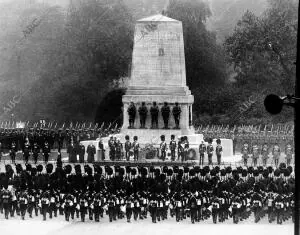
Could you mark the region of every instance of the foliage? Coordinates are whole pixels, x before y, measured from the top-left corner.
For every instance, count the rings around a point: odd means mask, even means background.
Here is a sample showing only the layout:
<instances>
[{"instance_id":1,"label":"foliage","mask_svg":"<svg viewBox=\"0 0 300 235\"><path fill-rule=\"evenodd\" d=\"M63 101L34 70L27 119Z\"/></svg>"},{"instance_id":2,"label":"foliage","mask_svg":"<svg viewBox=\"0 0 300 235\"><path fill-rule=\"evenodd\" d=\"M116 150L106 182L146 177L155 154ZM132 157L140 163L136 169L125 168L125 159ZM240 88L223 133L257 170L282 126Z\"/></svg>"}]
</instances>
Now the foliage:
<instances>
[{"instance_id":1,"label":"foliage","mask_svg":"<svg viewBox=\"0 0 300 235\"><path fill-rule=\"evenodd\" d=\"M141 149L141 155L146 157L144 158L147 159L154 159L157 155L157 150L158 152L157 148L156 148L151 144L146 144L144 148Z\"/></svg>"},{"instance_id":2,"label":"foliage","mask_svg":"<svg viewBox=\"0 0 300 235\"><path fill-rule=\"evenodd\" d=\"M267 89L270 92L280 95L284 95L293 93L295 76L295 69L297 30L297 2L288 0L275 0L269 2L270 6L260 18L248 11L244 15L237 25L232 35L226 39L225 44L226 50L230 57L230 61L234 66L236 74L236 87L240 92L247 91L248 96L255 92ZM264 109L262 102L260 102L249 111L249 116L263 119L269 116L263 111ZM293 118L292 111L283 112L278 116L271 119L274 121L286 119L287 122Z\"/></svg>"},{"instance_id":3,"label":"foliage","mask_svg":"<svg viewBox=\"0 0 300 235\"><path fill-rule=\"evenodd\" d=\"M212 15L207 4L200 0L170 0L167 10L167 16L179 20L183 22L183 28L185 51L185 57L187 76L187 84L192 90L196 88L201 90L201 92L205 90L207 85L213 85L220 86L224 83L226 76L226 65L222 48L222 47L216 44L216 37L214 33L208 31L205 26L206 19Z\"/></svg>"}]
</instances>

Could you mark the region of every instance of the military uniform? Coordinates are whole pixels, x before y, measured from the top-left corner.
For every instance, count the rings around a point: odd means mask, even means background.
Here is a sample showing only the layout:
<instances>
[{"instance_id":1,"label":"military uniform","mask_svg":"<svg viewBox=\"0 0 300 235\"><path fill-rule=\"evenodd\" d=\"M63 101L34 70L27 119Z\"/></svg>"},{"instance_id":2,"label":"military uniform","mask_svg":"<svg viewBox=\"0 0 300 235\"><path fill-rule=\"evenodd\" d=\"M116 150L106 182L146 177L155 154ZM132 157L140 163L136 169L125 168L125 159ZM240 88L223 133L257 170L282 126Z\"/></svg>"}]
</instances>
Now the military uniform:
<instances>
[{"instance_id":1,"label":"military uniform","mask_svg":"<svg viewBox=\"0 0 300 235\"><path fill-rule=\"evenodd\" d=\"M218 165L222 164L221 163L221 155L223 151L223 149L221 145L222 144L218 144L216 147L216 152Z\"/></svg>"},{"instance_id":2,"label":"military uniform","mask_svg":"<svg viewBox=\"0 0 300 235\"><path fill-rule=\"evenodd\" d=\"M160 138L162 139L162 142L160 144L161 158L164 162L166 158L167 145L164 138Z\"/></svg>"},{"instance_id":3,"label":"military uniform","mask_svg":"<svg viewBox=\"0 0 300 235\"><path fill-rule=\"evenodd\" d=\"M248 153L249 155L249 147L247 143L245 143L241 151L242 152L242 156L244 163L245 166L247 166L247 162L249 157Z\"/></svg>"},{"instance_id":4,"label":"military uniform","mask_svg":"<svg viewBox=\"0 0 300 235\"><path fill-rule=\"evenodd\" d=\"M176 147L176 140L175 142L174 137L171 137L171 140L169 146L171 153L171 161L175 161L176 155L175 157Z\"/></svg>"},{"instance_id":5,"label":"military uniform","mask_svg":"<svg viewBox=\"0 0 300 235\"><path fill-rule=\"evenodd\" d=\"M163 107L161 109L161 113L163 118L164 124L164 129L168 129L170 127L168 127L170 112L170 107L169 107L167 102L165 102Z\"/></svg>"},{"instance_id":6,"label":"military uniform","mask_svg":"<svg viewBox=\"0 0 300 235\"><path fill-rule=\"evenodd\" d=\"M203 141L199 146L199 154L200 156L199 165L203 165L204 163L204 155L206 151L206 146Z\"/></svg>"},{"instance_id":7,"label":"military uniform","mask_svg":"<svg viewBox=\"0 0 300 235\"><path fill-rule=\"evenodd\" d=\"M207 147L208 160L208 164L211 165L212 163L212 157L214 149L212 144L210 142Z\"/></svg>"},{"instance_id":8,"label":"military uniform","mask_svg":"<svg viewBox=\"0 0 300 235\"><path fill-rule=\"evenodd\" d=\"M129 140L129 136L125 143L125 157L128 162L130 159L130 153L132 146L130 141Z\"/></svg>"},{"instance_id":9,"label":"military uniform","mask_svg":"<svg viewBox=\"0 0 300 235\"><path fill-rule=\"evenodd\" d=\"M147 107L146 107L144 102L143 102L141 107L138 110L140 117L140 126L141 124L140 128L145 128L145 125L148 111Z\"/></svg>"},{"instance_id":10,"label":"military uniform","mask_svg":"<svg viewBox=\"0 0 300 235\"><path fill-rule=\"evenodd\" d=\"M287 166L289 166L291 163L292 158L293 154L293 149L291 145L292 144L287 144L285 153L286 155Z\"/></svg>"},{"instance_id":11,"label":"military uniform","mask_svg":"<svg viewBox=\"0 0 300 235\"><path fill-rule=\"evenodd\" d=\"M156 102L154 102L152 107L150 108L151 120L151 128L158 128L158 118L159 110L157 106L156 107Z\"/></svg>"}]
</instances>

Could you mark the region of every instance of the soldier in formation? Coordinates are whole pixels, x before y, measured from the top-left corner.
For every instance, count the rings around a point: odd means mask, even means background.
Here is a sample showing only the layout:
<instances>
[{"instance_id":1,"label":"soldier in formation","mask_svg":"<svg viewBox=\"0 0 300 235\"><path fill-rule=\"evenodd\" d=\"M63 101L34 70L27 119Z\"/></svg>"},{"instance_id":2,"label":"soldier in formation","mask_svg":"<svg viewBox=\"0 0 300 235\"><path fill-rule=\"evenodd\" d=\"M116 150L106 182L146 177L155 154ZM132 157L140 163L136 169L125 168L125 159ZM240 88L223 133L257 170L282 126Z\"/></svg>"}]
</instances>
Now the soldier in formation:
<instances>
[{"instance_id":1,"label":"soldier in formation","mask_svg":"<svg viewBox=\"0 0 300 235\"><path fill-rule=\"evenodd\" d=\"M0 173L0 211L5 219L9 219L16 213L23 220L31 219L34 215L42 220L47 220L57 216L67 221L79 219L84 223L87 219L98 222L107 214L110 222L124 219L129 222L146 219L149 213L153 223L162 222L166 220L173 219L178 222L188 219L193 223L210 220L214 223L222 223L232 218L233 223L238 223L253 216L255 224L259 222L265 215L270 223L275 222L279 224L294 218L294 192L295 182L293 168L282 163L279 168L265 167L232 168L228 167L211 167L207 166L181 167L176 166L152 167L105 166L93 165L95 167L75 165L73 171L71 165L67 165L63 168L59 167L55 169L52 164L48 164L44 173L42 164L34 167L28 164L24 170L18 163L15 168L7 164L5 171Z\"/></svg>"}]
</instances>

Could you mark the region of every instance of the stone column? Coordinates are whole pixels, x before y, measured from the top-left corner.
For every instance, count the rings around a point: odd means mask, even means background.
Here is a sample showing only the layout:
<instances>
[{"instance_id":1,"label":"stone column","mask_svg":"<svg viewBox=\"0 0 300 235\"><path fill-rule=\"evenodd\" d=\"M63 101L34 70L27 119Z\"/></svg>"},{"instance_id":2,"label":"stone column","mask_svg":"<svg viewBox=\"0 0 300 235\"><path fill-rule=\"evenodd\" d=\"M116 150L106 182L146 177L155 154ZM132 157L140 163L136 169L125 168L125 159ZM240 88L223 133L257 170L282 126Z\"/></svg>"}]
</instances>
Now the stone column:
<instances>
[{"instance_id":1,"label":"stone column","mask_svg":"<svg viewBox=\"0 0 300 235\"><path fill-rule=\"evenodd\" d=\"M180 125L180 129L188 129L188 117L189 119L188 110L188 106L187 104L183 104L181 105L181 109L182 113L181 111Z\"/></svg>"},{"instance_id":2,"label":"stone column","mask_svg":"<svg viewBox=\"0 0 300 235\"><path fill-rule=\"evenodd\" d=\"M128 103L124 103L123 114L123 128L126 128L127 129L129 125L129 116L127 111L129 106L129 105Z\"/></svg>"}]
</instances>

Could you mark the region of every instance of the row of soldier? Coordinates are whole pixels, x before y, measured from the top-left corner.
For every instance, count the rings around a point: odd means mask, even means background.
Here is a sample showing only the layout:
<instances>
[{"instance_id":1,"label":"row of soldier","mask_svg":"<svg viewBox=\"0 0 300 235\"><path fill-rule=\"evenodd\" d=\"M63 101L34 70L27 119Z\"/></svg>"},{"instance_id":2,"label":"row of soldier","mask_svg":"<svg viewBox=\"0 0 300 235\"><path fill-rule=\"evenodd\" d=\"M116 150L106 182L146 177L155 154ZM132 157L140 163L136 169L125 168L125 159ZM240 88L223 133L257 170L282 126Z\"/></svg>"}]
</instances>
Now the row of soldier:
<instances>
[{"instance_id":1,"label":"row of soldier","mask_svg":"<svg viewBox=\"0 0 300 235\"><path fill-rule=\"evenodd\" d=\"M125 167L94 166L94 170L86 164L84 168L85 174L81 171L81 166L77 165L74 167L75 173L72 173L72 168L69 164L63 168L57 167L53 173L53 164L48 164L44 173L41 164L35 169L28 164L24 170L21 165L16 165L15 171L10 165L6 166L6 173L0 173L0 212L4 214L4 218L14 217L16 212L24 220L27 212L29 217L42 215L43 220L58 216L64 216L66 221L81 217L81 221L85 221L86 217L97 222L107 214L110 222L125 218L129 223L133 214L134 220L145 219L150 214L153 223L173 217L178 222L188 218L194 223L211 218L214 223L223 222L231 218L234 224L248 219L253 215L256 223L266 215L270 223L275 220L279 224L291 218L294 219L294 193L295 185L293 169L282 164L278 169L258 167L240 168L234 169L230 167L222 168L217 167L213 168L196 166L192 168L184 167L141 167L137 168Z\"/></svg>"},{"instance_id":2,"label":"row of soldier","mask_svg":"<svg viewBox=\"0 0 300 235\"><path fill-rule=\"evenodd\" d=\"M156 102L153 102L153 104L150 109L151 121L151 128L154 129L158 129L159 127L158 122L159 112L161 112L164 124L164 129L169 129L169 121L171 110L168 103L164 101L164 104L159 111L159 108ZM132 102L131 102L127 110L127 111L129 118L129 128L134 128L136 116L137 112L139 114L140 124L140 128L146 128L146 121L148 114L148 109L145 102L142 102L141 106L137 109L134 103ZM172 110L172 114L174 119L176 129L179 129L180 119L181 109L178 103L176 101L175 105Z\"/></svg>"},{"instance_id":3,"label":"row of soldier","mask_svg":"<svg viewBox=\"0 0 300 235\"><path fill-rule=\"evenodd\" d=\"M63 148L67 148L71 141L78 142L85 140L94 140L101 136L105 136L110 133L108 130L94 129L96 130L88 129L79 130L67 129L60 129L36 128L32 128L28 129L0 129L0 149L5 150L10 149L12 144L16 145L17 150L22 150L27 141L32 147L36 142L38 146L43 146L47 142L51 149L58 149L58 153Z\"/></svg>"},{"instance_id":4,"label":"row of soldier","mask_svg":"<svg viewBox=\"0 0 300 235\"><path fill-rule=\"evenodd\" d=\"M243 161L245 166L247 166L248 160L251 154L253 165L256 166L259 158L261 155L262 162L265 167L267 165L267 161L269 158L270 152L272 155L272 160L277 168L278 164L279 166L279 160L282 152L280 147L276 142L274 146L269 147L267 143L264 143L261 147L256 143L255 143L251 146L250 147L248 143L244 143L244 144L241 150ZM284 152L286 157L286 164L289 166L291 163L291 159L292 161L294 151L292 145L288 143L285 148Z\"/></svg>"}]
</instances>

